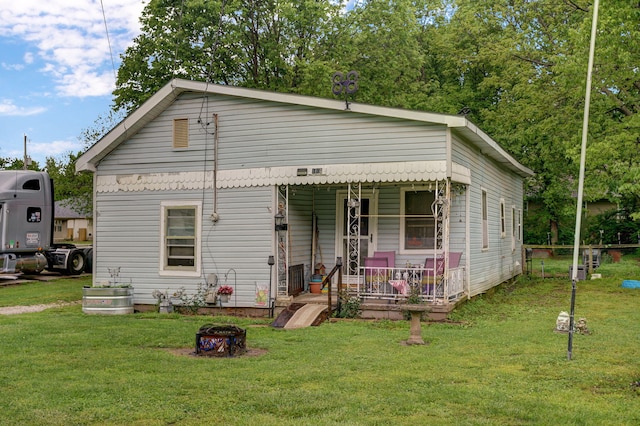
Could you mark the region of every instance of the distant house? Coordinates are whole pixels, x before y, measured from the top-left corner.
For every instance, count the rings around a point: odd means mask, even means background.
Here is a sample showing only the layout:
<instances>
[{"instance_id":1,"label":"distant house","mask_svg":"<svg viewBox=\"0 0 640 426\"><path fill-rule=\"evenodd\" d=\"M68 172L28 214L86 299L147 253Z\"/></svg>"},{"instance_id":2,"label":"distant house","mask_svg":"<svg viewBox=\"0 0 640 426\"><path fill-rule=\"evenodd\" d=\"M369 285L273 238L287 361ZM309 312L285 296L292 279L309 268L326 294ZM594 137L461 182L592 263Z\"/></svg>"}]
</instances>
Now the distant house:
<instances>
[{"instance_id":1,"label":"distant house","mask_svg":"<svg viewBox=\"0 0 640 426\"><path fill-rule=\"evenodd\" d=\"M93 229L93 222L92 218L78 212L73 209L68 200L55 201L54 222L54 241L72 240L77 241L87 241L92 239Z\"/></svg>"},{"instance_id":2,"label":"distant house","mask_svg":"<svg viewBox=\"0 0 640 426\"><path fill-rule=\"evenodd\" d=\"M174 79L115 127L77 160L77 169L94 171L94 282L110 281L109 270L119 266L121 276L134 284L136 305L155 304L152 292L183 288L194 293L200 284L227 284L236 288L227 307L264 310L265 315L274 301L285 301L306 288L313 273L326 274L342 262L343 285L362 300L394 304L416 291L426 301L448 309L458 300L479 294L521 273L523 179L533 174L465 117L388 108L331 100Z\"/></svg>"}]
</instances>

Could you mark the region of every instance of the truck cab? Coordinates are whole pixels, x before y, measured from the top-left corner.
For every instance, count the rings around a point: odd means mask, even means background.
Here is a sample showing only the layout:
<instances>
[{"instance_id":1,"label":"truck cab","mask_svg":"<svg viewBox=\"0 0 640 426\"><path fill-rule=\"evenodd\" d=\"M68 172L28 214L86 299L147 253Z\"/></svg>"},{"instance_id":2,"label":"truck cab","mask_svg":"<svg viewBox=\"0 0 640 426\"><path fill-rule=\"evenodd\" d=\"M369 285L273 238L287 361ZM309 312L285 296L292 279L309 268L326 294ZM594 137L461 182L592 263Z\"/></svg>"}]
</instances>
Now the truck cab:
<instances>
[{"instance_id":1,"label":"truck cab","mask_svg":"<svg viewBox=\"0 0 640 426\"><path fill-rule=\"evenodd\" d=\"M11 170L9 171L0 171L0 253L32 253L49 249L52 243L53 221L53 193L52 182L47 173L30 171Z\"/></svg>"},{"instance_id":2,"label":"truck cab","mask_svg":"<svg viewBox=\"0 0 640 426\"><path fill-rule=\"evenodd\" d=\"M40 273L45 269L58 271L73 275L81 274L87 265L85 252L72 244L53 244L54 196L52 180L46 172L18 170L1 170L0 175L0 274Z\"/></svg>"}]
</instances>

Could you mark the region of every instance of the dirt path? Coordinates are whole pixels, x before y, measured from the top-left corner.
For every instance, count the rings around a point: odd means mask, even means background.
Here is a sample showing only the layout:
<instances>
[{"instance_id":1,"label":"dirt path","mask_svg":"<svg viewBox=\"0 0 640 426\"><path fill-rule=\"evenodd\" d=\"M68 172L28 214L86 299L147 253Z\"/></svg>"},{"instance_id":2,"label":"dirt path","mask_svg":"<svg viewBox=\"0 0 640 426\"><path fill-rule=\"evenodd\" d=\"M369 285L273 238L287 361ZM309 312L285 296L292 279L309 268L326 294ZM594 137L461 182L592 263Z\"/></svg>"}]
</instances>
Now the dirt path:
<instances>
[{"instance_id":1,"label":"dirt path","mask_svg":"<svg viewBox=\"0 0 640 426\"><path fill-rule=\"evenodd\" d=\"M66 306L73 305L80 303L78 300L74 302L60 302L48 304L44 304L24 306L18 306L0 307L0 315L12 315L25 313L40 312L50 308Z\"/></svg>"}]
</instances>

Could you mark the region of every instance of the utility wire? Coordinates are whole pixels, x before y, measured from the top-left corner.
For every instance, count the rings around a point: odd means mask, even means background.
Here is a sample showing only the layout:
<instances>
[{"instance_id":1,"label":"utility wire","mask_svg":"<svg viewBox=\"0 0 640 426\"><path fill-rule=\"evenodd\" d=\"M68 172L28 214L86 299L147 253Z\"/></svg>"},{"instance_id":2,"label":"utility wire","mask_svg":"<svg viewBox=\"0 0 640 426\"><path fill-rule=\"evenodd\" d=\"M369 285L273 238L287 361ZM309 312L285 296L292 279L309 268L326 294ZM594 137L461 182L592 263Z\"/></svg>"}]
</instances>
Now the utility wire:
<instances>
[{"instance_id":1,"label":"utility wire","mask_svg":"<svg viewBox=\"0 0 640 426\"><path fill-rule=\"evenodd\" d=\"M106 17L103 1L101 0L100 2L102 11L104 24L109 50L114 76L114 80L117 80L117 74L114 60L113 55L109 34Z\"/></svg>"}]
</instances>

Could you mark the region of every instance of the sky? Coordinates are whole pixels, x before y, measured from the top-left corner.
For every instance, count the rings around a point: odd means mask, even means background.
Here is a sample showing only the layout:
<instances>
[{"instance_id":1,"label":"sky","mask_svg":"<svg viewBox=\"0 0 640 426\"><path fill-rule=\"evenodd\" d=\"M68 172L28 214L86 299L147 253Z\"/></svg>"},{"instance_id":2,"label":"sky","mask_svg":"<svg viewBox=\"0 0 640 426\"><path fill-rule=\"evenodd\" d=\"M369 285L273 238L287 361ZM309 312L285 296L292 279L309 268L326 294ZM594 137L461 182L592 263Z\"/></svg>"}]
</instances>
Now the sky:
<instances>
[{"instance_id":1,"label":"sky","mask_svg":"<svg viewBox=\"0 0 640 426\"><path fill-rule=\"evenodd\" d=\"M84 145L80 139L83 130L92 127L98 117L106 115L112 103L112 92L115 87L115 73L120 63L120 56L140 32L139 18L145 5L146 0L0 0L0 158L24 158L24 139L27 135L27 155L44 167L46 157L65 159L69 153L83 150Z\"/></svg>"}]
</instances>

